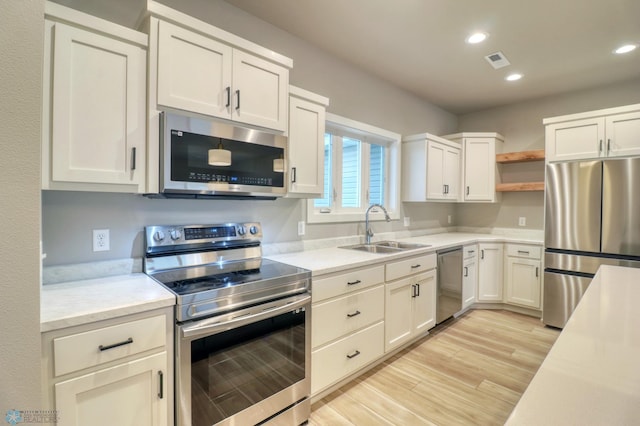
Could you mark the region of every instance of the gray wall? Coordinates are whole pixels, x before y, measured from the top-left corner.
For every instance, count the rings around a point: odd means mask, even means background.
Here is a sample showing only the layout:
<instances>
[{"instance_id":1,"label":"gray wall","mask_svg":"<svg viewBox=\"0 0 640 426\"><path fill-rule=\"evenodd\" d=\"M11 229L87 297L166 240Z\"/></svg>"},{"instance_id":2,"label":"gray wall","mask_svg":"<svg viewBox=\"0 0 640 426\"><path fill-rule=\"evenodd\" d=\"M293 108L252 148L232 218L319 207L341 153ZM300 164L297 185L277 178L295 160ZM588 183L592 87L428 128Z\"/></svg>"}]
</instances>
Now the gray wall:
<instances>
[{"instance_id":1,"label":"gray wall","mask_svg":"<svg viewBox=\"0 0 640 426\"><path fill-rule=\"evenodd\" d=\"M305 237L297 236L297 222L305 219L305 201L288 199L269 201L150 200L140 196L124 194L98 194L57 191L45 191L43 195L43 249L46 254L45 266L143 256L142 228L147 224L212 223L231 220L257 220L263 223L266 243L345 236L364 233L362 223L319 224L307 225ZM291 73L291 83L330 98L329 112L402 134L426 132L437 134L451 133L457 129L458 121L456 116L364 72L255 17L220 0L203 0L175 1L166 0L169 6L294 59L294 67ZM455 205L448 204L405 204L401 216L411 216L411 229L447 226L447 215L454 215ZM111 248L109 252L93 253L91 249L92 229L110 229ZM388 223L374 223L374 232L405 230L401 220Z\"/></svg>"},{"instance_id":2,"label":"gray wall","mask_svg":"<svg viewBox=\"0 0 640 426\"><path fill-rule=\"evenodd\" d=\"M0 157L0 216L2 220L2 237L0 241L0 256L2 267L0 278L0 343L0 416L4 417L8 409L35 410L41 409L40 386L40 305L39 301L40 177L40 128L43 34L43 0L3 1L0 17L0 84L0 146L2 150Z\"/></svg>"},{"instance_id":3,"label":"gray wall","mask_svg":"<svg viewBox=\"0 0 640 426\"><path fill-rule=\"evenodd\" d=\"M544 127L542 123L543 118L576 113L631 104L640 103L640 79L595 89L564 94L463 115L459 117L460 131L484 131L499 132L505 137L504 152L540 149L544 149ZM460 204L456 210L456 223L472 227L495 227L518 228L518 217L523 216L527 218L527 228L543 229L544 197L542 192L514 192L503 194L502 203L498 205L476 204ZM501 177L504 182L544 180L544 164L540 162L501 165Z\"/></svg>"}]
</instances>

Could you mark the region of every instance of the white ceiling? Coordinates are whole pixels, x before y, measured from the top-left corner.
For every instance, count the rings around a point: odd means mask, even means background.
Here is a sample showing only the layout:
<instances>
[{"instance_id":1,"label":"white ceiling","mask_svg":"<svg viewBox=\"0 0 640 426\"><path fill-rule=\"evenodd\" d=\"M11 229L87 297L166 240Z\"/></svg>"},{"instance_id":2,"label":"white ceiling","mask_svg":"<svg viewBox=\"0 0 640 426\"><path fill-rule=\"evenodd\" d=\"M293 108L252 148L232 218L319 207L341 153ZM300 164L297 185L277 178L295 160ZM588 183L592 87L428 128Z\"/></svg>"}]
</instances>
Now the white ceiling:
<instances>
[{"instance_id":1,"label":"white ceiling","mask_svg":"<svg viewBox=\"0 0 640 426\"><path fill-rule=\"evenodd\" d=\"M225 0L225 1L377 76L451 112L459 114L561 93L602 86L616 82L640 78L640 49L626 55L613 55L612 50L626 42L640 43L640 0L322 0ZM147 0L54 0L128 26L134 26ZM512 65L495 71L485 60L484 56L502 50ZM472 31L486 31L491 35L483 44L469 46L463 41ZM507 83L503 78L512 71L524 74L523 80Z\"/></svg>"},{"instance_id":2,"label":"white ceiling","mask_svg":"<svg viewBox=\"0 0 640 426\"><path fill-rule=\"evenodd\" d=\"M626 42L640 43L640 0L630 0L391 0L224 0L341 58L454 113L464 113L560 93L601 86L620 81L640 78L640 49L626 55L613 55L612 50ZM502 50L512 65L495 71L483 57ZM480 45L467 45L464 40L472 31L488 31L490 38ZM524 78L517 82L506 83L503 77L512 72L524 73Z\"/></svg>"}]
</instances>

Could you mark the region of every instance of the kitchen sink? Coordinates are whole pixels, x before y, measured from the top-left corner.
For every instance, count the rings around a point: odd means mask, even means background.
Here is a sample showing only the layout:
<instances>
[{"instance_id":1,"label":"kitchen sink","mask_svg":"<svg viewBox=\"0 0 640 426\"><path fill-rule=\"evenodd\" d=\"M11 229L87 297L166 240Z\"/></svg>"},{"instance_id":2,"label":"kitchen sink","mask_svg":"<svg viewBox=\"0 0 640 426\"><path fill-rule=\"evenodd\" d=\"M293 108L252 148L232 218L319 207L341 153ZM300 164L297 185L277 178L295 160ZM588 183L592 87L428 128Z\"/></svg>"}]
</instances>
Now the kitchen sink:
<instances>
[{"instance_id":1,"label":"kitchen sink","mask_svg":"<svg viewBox=\"0 0 640 426\"><path fill-rule=\"evenodd\" d=\"M407 250L430 247L430 245L419 244L415 243L409 243L393 241L380 241L382 242L373 243L377 246L395 248L403 250Z\"/></svg>"},{"instance_id":2,"label":"kitchen sink","mask_svg":"<svg viewBox=\"0 0 640 426\"><path fill-rule=\"evenodd\" d=\"M430 247L430 245L417 244L411 243L405 243L393 241L383 241L369 244L360 244L338 247L341 248L362 251L379 254L391 254L413 249Z\"/></svg>"}]
</instances>

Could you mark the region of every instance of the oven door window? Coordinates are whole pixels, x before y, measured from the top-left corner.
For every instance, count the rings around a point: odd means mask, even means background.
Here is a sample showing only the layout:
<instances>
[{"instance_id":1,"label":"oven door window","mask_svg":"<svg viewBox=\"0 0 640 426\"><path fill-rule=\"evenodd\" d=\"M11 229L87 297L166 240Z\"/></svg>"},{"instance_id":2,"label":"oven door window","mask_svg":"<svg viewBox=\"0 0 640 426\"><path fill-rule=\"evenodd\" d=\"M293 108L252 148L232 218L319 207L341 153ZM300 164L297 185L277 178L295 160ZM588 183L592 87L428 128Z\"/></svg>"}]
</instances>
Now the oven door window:
<instances>
[{"instance_id":1,"label":"oven door window","mask_svg":"<svg viewBox=\"0 0 640 426\"><path fill-rule=\"evenodd\" d=\"M214 137L196 134L184 131L171 130L171 180L177 182L222 183L269 187L283 187L284 171L274 160L282 159L284 155L283 148ZM227 166L214 166L208 164L208 156L209 150L218 148L231 151L231 164Z\"/></svg>"},{"instance_id":2,"label":"oven door window","mask_svg":"<svg viewBox=\"0 0 640 426\"><path fill-rule=\"evenodd\" d=\"M297 310L217 334L191 341L192 425L211 425L223 420L305 379L305 311Z\"/></svg>"}]
</instances>

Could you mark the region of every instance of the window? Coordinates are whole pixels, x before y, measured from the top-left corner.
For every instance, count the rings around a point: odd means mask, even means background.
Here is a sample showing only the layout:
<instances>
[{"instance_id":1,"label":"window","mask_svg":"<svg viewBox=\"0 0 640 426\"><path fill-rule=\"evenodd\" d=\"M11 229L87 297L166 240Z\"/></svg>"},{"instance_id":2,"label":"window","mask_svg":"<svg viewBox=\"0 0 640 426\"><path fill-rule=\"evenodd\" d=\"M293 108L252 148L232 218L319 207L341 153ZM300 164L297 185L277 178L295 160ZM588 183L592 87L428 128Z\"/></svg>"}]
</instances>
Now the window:
<instances>
[{"instance_id":1,"label":"window","mask_svg":"<svg viewBox=\"0 0 640 426\"><path fill-rule=\"evenodd\" d=\"M324 197L308 201L307 218L310 223L361 221L367 208L372 204L383 204L392 218L398 218L399 194L399 151L400 135L337 116L328 113L324 143ZM380 220L385 216L381 213L372 211L369 219Z\"/></svg>"}]
</instances>

